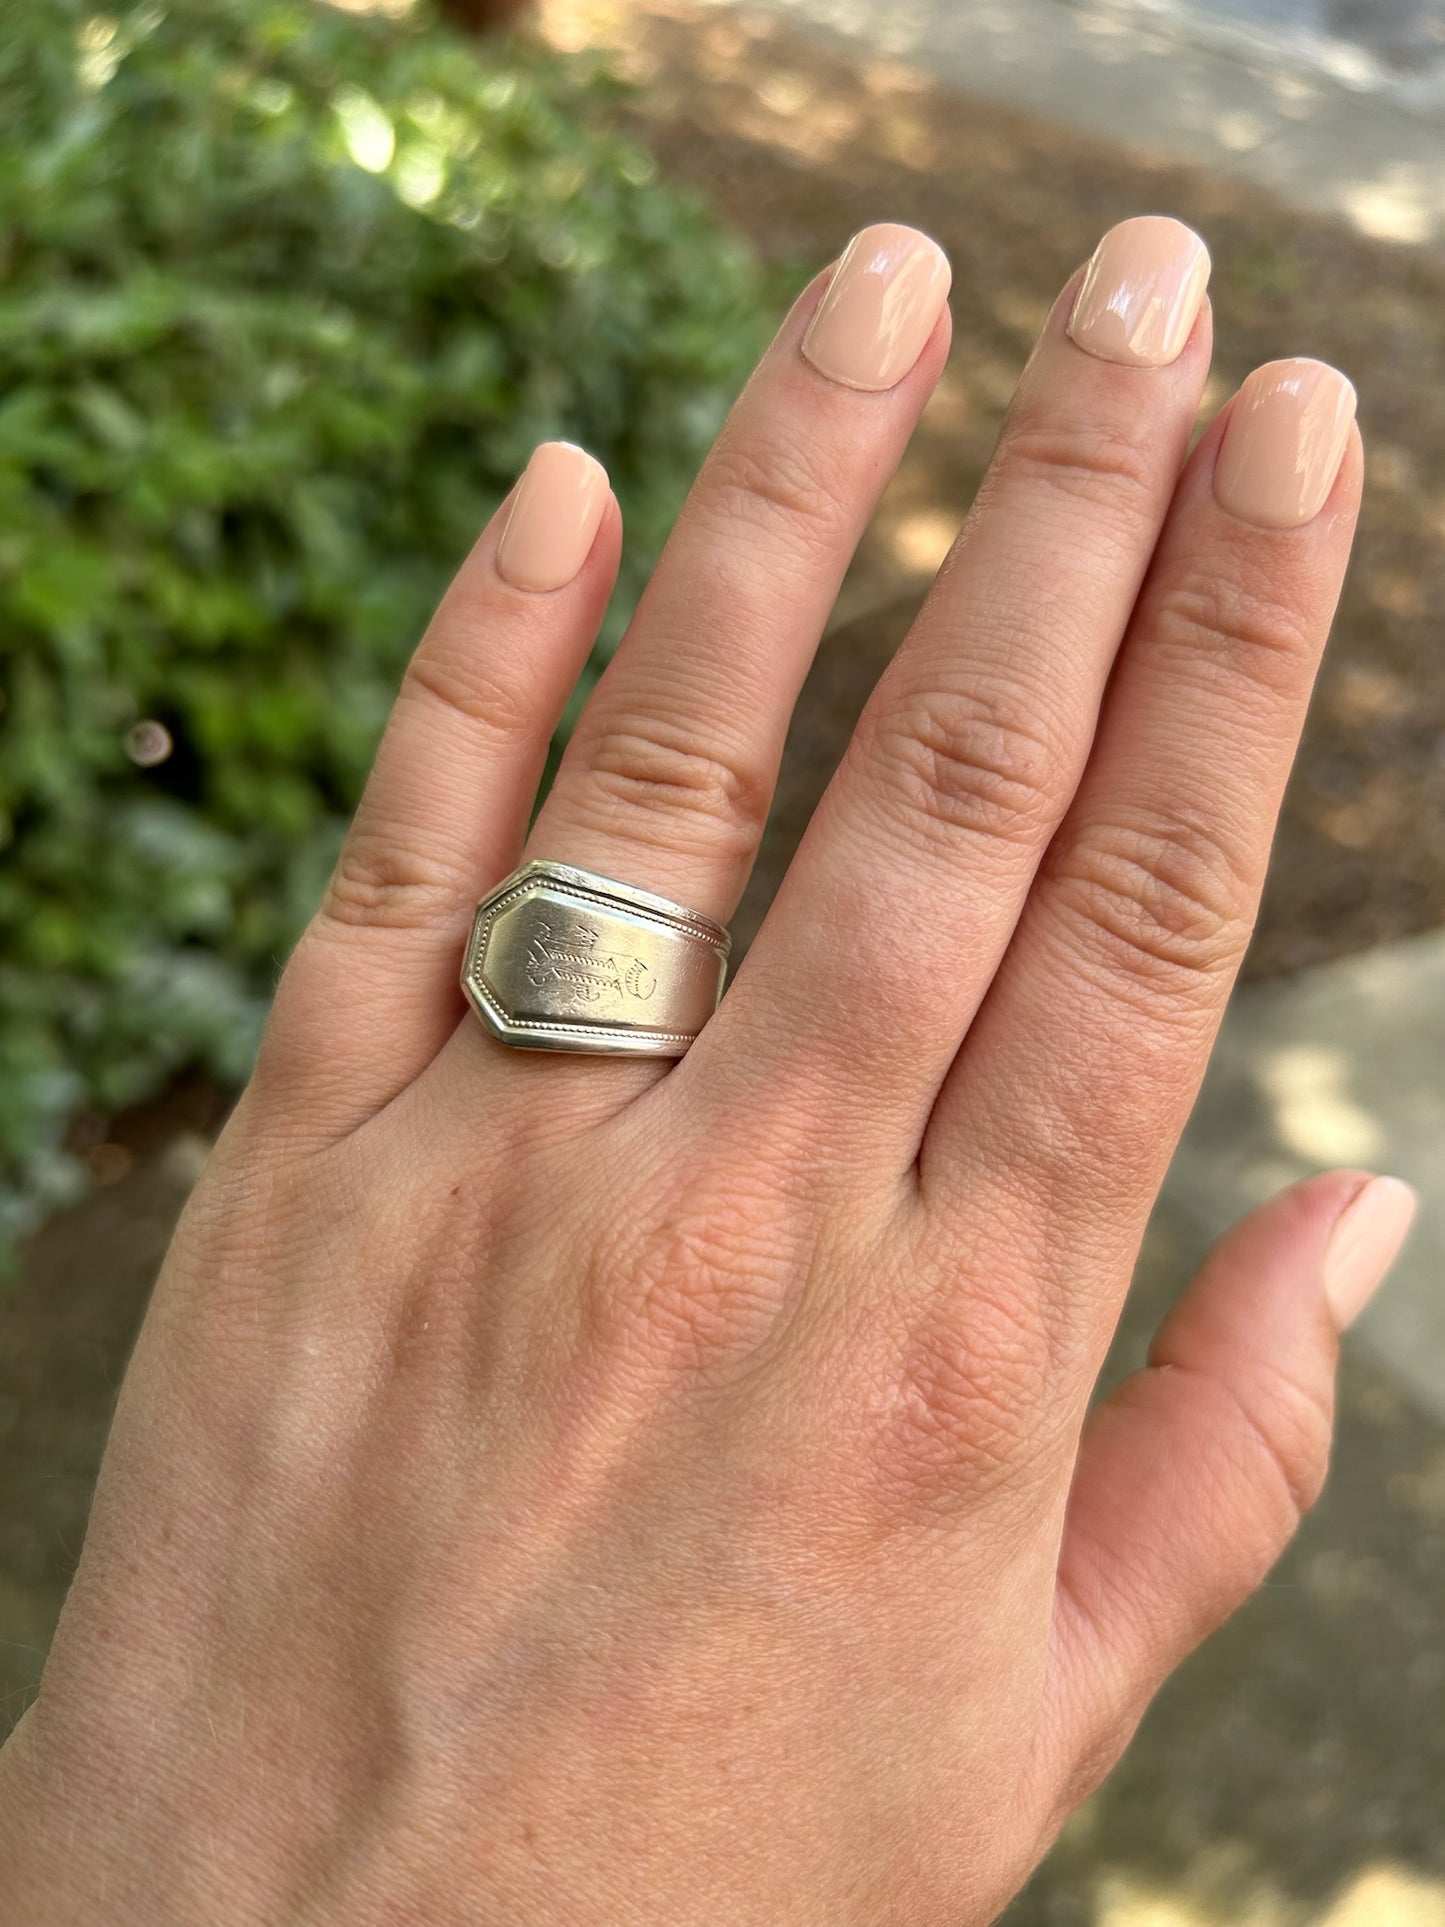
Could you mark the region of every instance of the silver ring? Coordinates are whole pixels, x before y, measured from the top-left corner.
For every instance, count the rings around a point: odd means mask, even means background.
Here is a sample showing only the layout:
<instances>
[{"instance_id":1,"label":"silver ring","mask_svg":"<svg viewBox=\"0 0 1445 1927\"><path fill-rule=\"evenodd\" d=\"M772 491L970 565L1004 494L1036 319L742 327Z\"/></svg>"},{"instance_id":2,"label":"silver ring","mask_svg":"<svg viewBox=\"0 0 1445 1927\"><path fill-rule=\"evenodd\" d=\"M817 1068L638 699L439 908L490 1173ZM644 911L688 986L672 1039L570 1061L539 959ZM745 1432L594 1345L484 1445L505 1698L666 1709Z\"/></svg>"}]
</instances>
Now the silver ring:
<instances>
[{"instance_id":1,"label":"silver ring","mask_svg":"<svg viewBox=\"0 0 1445 1927\"><path fill-rule=\"evenodd\" d=\"M534 860L513 873L480 901L462 967L461 986L487 1031L502 1044L528 1049L627 1055L682 1056L714 1012L721 996L731 942L727 930L706 915L585 870Z\"/></svg>"}]
</instances>

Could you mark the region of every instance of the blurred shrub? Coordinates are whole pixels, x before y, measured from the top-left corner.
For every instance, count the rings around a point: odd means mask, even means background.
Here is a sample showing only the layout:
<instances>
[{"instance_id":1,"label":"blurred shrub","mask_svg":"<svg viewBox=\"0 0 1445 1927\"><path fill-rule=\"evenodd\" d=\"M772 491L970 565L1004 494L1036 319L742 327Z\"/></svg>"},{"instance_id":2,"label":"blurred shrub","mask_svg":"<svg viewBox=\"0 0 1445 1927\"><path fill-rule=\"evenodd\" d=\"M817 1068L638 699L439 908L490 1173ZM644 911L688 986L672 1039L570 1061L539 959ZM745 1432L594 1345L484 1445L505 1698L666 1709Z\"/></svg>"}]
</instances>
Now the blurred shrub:
<instances>
[{"instance_id":1,"label":"blurred shrub","mask_svg":"<svg viewBox=\"0 0 1445 1927\"><path fill-rule=\"evenodd\" d=\"M318 894L404 660L438 592L537 439L560 433L589 445L610 466L629 524L624 605L655 553L684 485L759 340L758 269L701 208L655 180L651 159L606 128L612 85L594 66L504 44L471 49L420 7L400 21L342 14L308 0L163 0L94 14L70 0L8 0L0 46L0 562L0 1244L76 1181L60 1143L72 1116L142 1099L183 1063L238 1081L247 1069L273 975Z\"/></svg>"}]
</instances>

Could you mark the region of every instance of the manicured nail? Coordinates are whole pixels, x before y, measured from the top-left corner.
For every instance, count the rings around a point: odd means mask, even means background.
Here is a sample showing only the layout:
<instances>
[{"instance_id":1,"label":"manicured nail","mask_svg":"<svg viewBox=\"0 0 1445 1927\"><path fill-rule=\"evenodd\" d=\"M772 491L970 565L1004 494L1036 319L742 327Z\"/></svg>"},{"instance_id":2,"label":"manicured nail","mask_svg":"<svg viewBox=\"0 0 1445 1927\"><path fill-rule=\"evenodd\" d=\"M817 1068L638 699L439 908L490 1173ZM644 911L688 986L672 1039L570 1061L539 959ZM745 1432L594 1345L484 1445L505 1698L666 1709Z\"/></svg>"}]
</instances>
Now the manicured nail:
<instances>
[{"instance_id":1,"label":"manicured nail","mask_svg":"<svg viewBox=\"0 0 1445 1927\"><path fill-rule=\"evenodd\" d=\"M884 223L861 231L846 249L804 337L801 350L810 363L827 378L858 390L883 391L895 385L913 366L932 333L948 295L952 274L945 254L930 238L908 227Z\"/></svg>"},{"instance_id":2,"label":"manicured nail","mask_svg":"<svg viewBox=\"0 0 1445 1927\"><path fill-rule=\"evenodd\" d=\"M558 589L574 579L590 552L608 500L609 480L601 464L579 447L564 441L537 446L522 476L497 552L497 569L513 586L538 593Z\"/></svg>"},{"instance_id":3,"label":"manicured nail","mask_svg":"<svg viewBox=\"0 0 1445 1927\"><path fill-rule=\"evenodd\" d=\"M1331 493L1345 454L1356 409L1356 393L1351 383L1331 366L1305 358L1267 363L1248 377L1232 404L1216 464L1214 486L1216 498L1225 509L1245 521L1269 528L1284 529L1302 526L1317 516Z\"/></svg>"},{"instance_id":4,"label":"manicured nail","mask_svg":"<svg viewBox=\"0 0 1445 1927\"><path fill-rule=\"evenodd\" d=\"M1078 346L1102 360L1133 366L1159 367L1175 361L1190 337L1208 283L1211 265L1208 251L1200 237L1186 225L1168 217L1147 216L1130 219L1112 228L1102 239L1091 260L1075 302L1067 332Z\"/></svg>"},{"instance_id":5,"label":"manicured nail","mask_svg":"<svg viewBox=\"0 0 1445 1927\"><path fill-rule=\"evenodd\" d=\"M1404 1243L1418 1209L1419 1197L1407 1183L1387 1176L1370 1179L1355 1196L1335 1224L1324 1258L1324 1287L1336 1330L1343 1332L1354 1322L1383 1282Z\"/></svg>"}]
</instances>

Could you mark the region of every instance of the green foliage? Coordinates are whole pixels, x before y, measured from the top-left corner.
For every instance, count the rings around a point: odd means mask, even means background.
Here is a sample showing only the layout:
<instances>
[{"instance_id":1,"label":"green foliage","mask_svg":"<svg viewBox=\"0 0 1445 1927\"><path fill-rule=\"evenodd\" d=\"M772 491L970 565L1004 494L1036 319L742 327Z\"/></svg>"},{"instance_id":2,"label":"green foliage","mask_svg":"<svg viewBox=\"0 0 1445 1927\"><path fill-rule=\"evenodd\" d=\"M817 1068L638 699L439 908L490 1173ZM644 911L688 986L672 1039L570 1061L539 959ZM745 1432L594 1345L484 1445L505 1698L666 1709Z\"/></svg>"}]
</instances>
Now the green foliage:
<instances>
[{"instance_id":1,"label":"green foliage","mask_svg":"<svg viewBox=\"0 0 1445 1927\"><path fill-rule=\"evenodd\" d=\"M629 527L623 607L654 556L683 488L759 340L759 270L702 208L655 180L651 158L608 129L614 86L595 66L507 44L471 49L421 8L399 21L343 14L311 0L156 0L95 15L72 0L9 0L0 47L0 1002L0 1244L75 1180L60 1144L72 1116L140 1100L186 1062L233 1081L245 1074L273 976L318 894L405 658L445 580L539 438L565 434L609 465ZM128 733L148 718L170 731L174 753L148 768L127 753Z\"/></svg>"}]
</instances>

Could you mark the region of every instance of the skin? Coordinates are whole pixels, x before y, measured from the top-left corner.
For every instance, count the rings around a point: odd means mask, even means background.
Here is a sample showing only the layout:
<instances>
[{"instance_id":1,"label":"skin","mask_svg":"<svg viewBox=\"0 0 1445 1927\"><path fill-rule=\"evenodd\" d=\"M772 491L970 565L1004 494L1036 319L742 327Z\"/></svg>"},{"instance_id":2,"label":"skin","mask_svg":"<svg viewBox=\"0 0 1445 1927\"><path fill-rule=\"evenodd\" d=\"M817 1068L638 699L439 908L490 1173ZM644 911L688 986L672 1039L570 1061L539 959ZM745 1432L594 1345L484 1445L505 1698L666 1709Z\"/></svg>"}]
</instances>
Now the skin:
<instances>
[{"instance_id":1,"label":"skin","mask_svg":"<svg viewBox=\"0 0 1445 1927\"><path fill-rule=\"evenodd\" d=\"M1121 1750L1159 1682L1266 1574L1325 1475L1336 1339L1322 1284L1325 1244L1361 1175L1326 1174L1266 1206L1222 1243L1159 1333L1150 1363L1089 1417L1088 1398L1254 918L1272 827L1352 541L1363 463L1357 434L1324 511L1299 530L1246 527L1211 494L1222 416L1184 460L1211 353L1207 306L1177 362L1140 370L1093 359L1065 335L1075 277L1028 363L987 483L907 643L881 682L766 925L716 1018L680 1065L506 1052L461 1011L455 975L473 902L527 852L583 865L726 917L753 862L792 703L850 555L946 358L946 313L911 374L882 395L831 385L798 352L824 278L804 293L722 433L529 837L544 749L609 595L621 537L614 503L576 580L548 595L512 589L494 566L506 506L478 541L417 650L332 887L284 974L260 1060L178 1228L123 1391L82 1561L39 1696L0 1757L0 1914L30 1923L377 1923L981 1923L992 1919Z\"/></svg>"}]
</instances>

